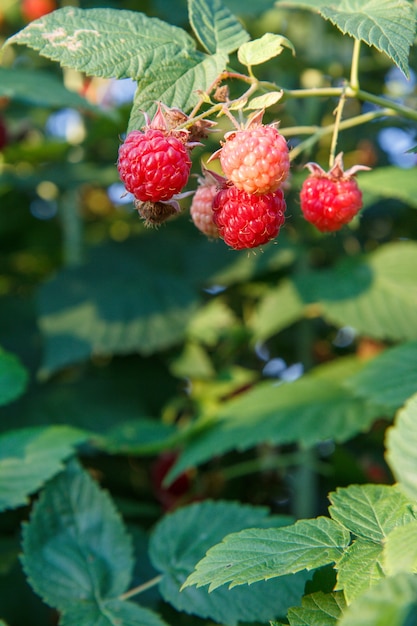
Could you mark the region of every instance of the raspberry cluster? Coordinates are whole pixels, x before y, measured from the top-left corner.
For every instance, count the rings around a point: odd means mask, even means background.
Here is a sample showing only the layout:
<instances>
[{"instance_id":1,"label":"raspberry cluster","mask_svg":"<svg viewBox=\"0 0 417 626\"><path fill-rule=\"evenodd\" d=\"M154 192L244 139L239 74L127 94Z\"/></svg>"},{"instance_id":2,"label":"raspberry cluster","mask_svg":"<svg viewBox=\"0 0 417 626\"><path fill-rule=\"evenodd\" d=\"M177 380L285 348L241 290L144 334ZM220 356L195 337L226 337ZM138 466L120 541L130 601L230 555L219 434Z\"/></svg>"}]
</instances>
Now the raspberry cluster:
<instances>
[{"instance_id":1,"label":"raspberry cluster","mask_svg":"<svg viewBox=\"0 0 417 626\"><path fill-rule=\"evenodd\" d=\"M255 248L269 242L277 236L285 220L286 204L283 191L290 169L289 151L286 140L274 124L265 125L262 121L264 111L258 111L243 126L225 134L220 148L208 160L219 158L224 177L205 169L194 195L190 210L191 218L197 228L209 238L220 238L233 249ZM126 188L135 198L135 206L146 225L157 226L180 211L179 199L194 192L182 192L189 179L191 168L191 151L209 133L214 122L202 119L194 121L180 110L159 104L152 121L146 116L146 125L141 129L130 132L120 147L117 165L120 177ZM305 219L322 232L336 231L352 220L362 206L362 195L354 176L360 170L368 167L357 165L345 171L343 165L343 153L339 153L327 173L316 163L306 164L310 172L300 191L300 206Z\"/></svg>"},{"instance_id":2,"label":"raspberry cluster","mask_svg":"<svg viewBox=\"0 0 417 626\"><path fill-rule=\"evenodd\" d=\"M254 248L267 243L276 237L285 219L286 204L282 190L282 185L288 177L290 165L287 142L274 125L262 125L263 110L250 119L246 127L226 134L222 146L210 159L219 158L225 178L209 185L206 181L197 191L192 204L191 213L194 222L198 228L212 237L215 233L234 249ZM204 213L205 219L203 229L200 216ZM194 217L197 213L199 220Z\"/></svg>"}]
</instances>

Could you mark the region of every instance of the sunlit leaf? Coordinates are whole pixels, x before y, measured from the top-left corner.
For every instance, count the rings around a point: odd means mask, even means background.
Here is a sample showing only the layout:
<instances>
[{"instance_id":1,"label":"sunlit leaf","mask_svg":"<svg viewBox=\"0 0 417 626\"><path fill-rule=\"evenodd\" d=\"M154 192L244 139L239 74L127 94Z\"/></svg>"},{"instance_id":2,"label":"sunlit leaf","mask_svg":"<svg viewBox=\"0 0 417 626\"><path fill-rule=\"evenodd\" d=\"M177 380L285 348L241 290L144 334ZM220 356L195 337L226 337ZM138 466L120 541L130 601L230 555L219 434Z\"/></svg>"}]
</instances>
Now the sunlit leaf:
<instances>
[{"instance_id":1,"label":"sunlit leaf","mask_svg":"<svg viewBox=\"0 0 417 626\"><path fill-rule=\"evenodd\" d=\"M389 166L385 167L379 167L369 172L358 174L357 178L359 187L362 191L371 193L373 196L391 199L394 198L402 201L412 207L417 208L417 181L413 167L408 169L399 167Z\"/></svg>"},{"instance_id":2,"label":"sunlit leaf","mask_svg":"<svg viewBox=\"0 0 417 626\"><path fill-rule=\"evenodd\" d=\"M386 538L384 544L384 565L388 574L393 575L402 572L417 573L417 520L404 526L393 529Z\"/></svg>"},{"instance_id":3,"label":"sunlit leaf","mask_svg":"<svg viewBox=\"0 0 417 626\"><path fill-rule=\"evenodd\" d=\"M252 98L245 107L246 109L250 110L265 109L275 104L282 98L283 92L279 91L275 91L256 97Z\"/></svg>"},{"instance_id":4,"label":"sunlit leaf","mask_svg":"<svg viewBox=\"0 0 417 626\"><path fill-rule=\"evenodd\" d=\"M219 51L209 56L194 50L194 52L186 52L168 57L157 66L153 65L139 77L138 84L129 121L128 131L143 127L143 110L151 116L156 109L155 101L161 101L166 105L178 108L187 113L199 100L198 91L207 89L216 79L226 66L228 57L223 51Z\"/></svg>"},{"instance_id":5,"label":"sunlit leaf","mask_svg":"<svg viewBox=\"0 0 417 626\"><path fill-rule=\"evenodd\" d=\"M289 48L294 53L294 45L284 36L271 33L265 33L262 37L249 42L243 43L238 50L238 60L244 65L249 66L261 64L281 54L285 48Z\"/></svg>"},{"instance_id":6,"label":"sunlit leaf","mask_svg":"<svg viewBox=\"0 0 417 626\"><path fill-rule=\"evenodd\" d=\"M211 548L203 559L196 565L195 570L186 580L184 587L195 585L199 587L209 585L210 591L229 583L231 588L237 585L250 584L259 581L294 573L306 569L311 570L339 560L350 541L350 533L335 521L325 517L319 517L311 520L300 520L293 525L275 529L264 529L254 528L227 535L222 542Z\"/></svg>"},{"instance_id":7,"label":"sunlit leaf","mask_svg":"<svg viewBox=\"0 0 417 626\"><path fill-rule=\"evenodd\" d=\"M253 331L255 340L263 341L267 339L303 317L305 309L305 304L299 294L292 281L288 280L283 280L275 287L268 289L267 293L259 302L250 321L250 326Z\"/></svg>"},{"instance_id":8,"label":"sunlit leaf","mask_svg":"<svg viewBox=\"0 0 417 626\"><path fill-rule=\"evenodd\" d=\"M112 77L138 79L146 70L178 55L183 56L186 52L195 50L195 41L183 30L158 19L148 17L140 12L110 9L81 9L74 7L64 7L46 15L30 23L22 30L9 39L8 43L26 45L38 51L41 55L58 62L63 66L79 70L89 75L111 78Z\"/></svg>"},{"instance_id":9,"label":"sunlit leaf","mask_svg":"<svg viewBox=\"0 0 417 626\"><path fill-rule=\"evenodd\" d=\"M290 626L332 626L336 625L346 606L346 603L342 592L325 593L321 592L316 592L303 597L301 607L294 607L289 610L287 615Z\"/></svg>"},{"instance_id":10,"label":"sunlit leaf","mask_svg":"<svg viewBox=\"0 0 417 626\"><path fill-rule=\"evenodd\" d=\"M140 244L124 242L122 246L108 244L91 251L89 262L84 266L65 269L52 280L43 286L40 297L40 325L46 341L45 349L44 370L50 372L69 364L89 358L93 354L123 354L137 352L146 355L173 345L183 338L187 325L197 308L199 299L197 293L174 268L164 270L153 266L140 253Z\"/></svg>"},{"instance_id":11,"label":"sunlit leaf","mask_svg":"<svg viewBox=\"0 0 417 626\"><path fill-rule=\"evenodd\" d=\"M39 489L46 481L62 469L64 460L72 454L76 445L87 439L88 434L69 426L52 426L48 427L36 427L16 430L12 430L0 436L0 510L17 507L26 504L29 496Z\"/></svg>"},{"instance_id":12,"label":"sunlit leaf","mask_svg":"<svg viewBox=\"0 0 417 626\"><path fill-rule=\"evenodd\" d=\"M342 442L357 433L367 429L380 414L381 410L379 405L369 403L362 399L357 398L343 386L344 380L354 371L358 371L363 365L355 359L341 359L338 363L334 362L319 367L294 382L277 384L270 382L262 382L220 406L216 412L211 412L209 421L203 418L201 427L191 431L187 444L169 476L173 478L185 469L202 463L213 457L235 449L242 451L264 442L279 445L298 442L307 447L330 438Z\"/></svg>"},{"instance_id":13,"label":"sunlit leaf","mask_svg":"<svg viewBox=\"0 0 417 626\"><path fill-rule=\"evenodd\" d=\"M337 565L337 589L343 590L348 605L357 597L384 577L383 560L383 549L382 544L362 539L356 539L346 550Z\"/></svg>"},{"instance_id":14,"label":"sunlit leaf","mask_svg":"<svg viewBox=\"0 0 417 626\"><path fill-rule=\"evenodd\" d=\"M409 72L408 58L409 50L414 41L416 18L413 8L408 0L341 0L337 2L333 0L276 0L279 7L289 7L315 10L321 14L323 18L328 19L343 32L357 39L361 40L383 52L408 76Z\"/></svg>"},{"instance_id":15,"label":"sunlit leaf","mask_svg":"<svg viewBox=\"0 0 417 626\"><path fill-rule=\"evenodd\" d=\"M405 406L397 415L394 425L387 433L387 450L386 454L388 462L394 475L398 481L400 486L409 497L415 502L417 501L417 460L416 456L417 436L417 395L414 395Z\"/></svg>"},{"instance_id":16,"label":"sunlit leaf","mask_svg":"<svg viewBox=\"0 0 417 626\"><path fill-rule=\"evenodd\" d=\"M409 523L416 518L410 508L410 502L397 487L393 486L368 484L370 485L351 485L346 488L339 488L330 494L329 498L332 504L329 508L330 516L348 529L356 536L376 542L382 541L395 527Z\"/></svg>"},{"instance_id":17,"label":"sunlit leaf","mask_svg":"<svg viewBox=\"0 0 417 626\"><path fill-rule=\"evenodd\" d=\"M417 576L410 574L400 574L384 579L357 598L345 611L339 622L340 626L410 626L416 623L417 615L416 606L417 584Z\"/></svg>"},{"instance_id":18,"label":"sunlit leaf","mask_svg":"<svg viewBox=\"0 0 417 626\"><path fill-rule=\"evenodd\" d=\"M407 399L417 391L417 342L409 342L387 349L366 364L359 374L354 374L345 380L345 385L350 388L353 394L383 405L393 412L402 406Z\"/></svg>"},{"instance_id":19,"label":"sunlit leaf","mask_svg":"<svg viewBox=\"0 0 417 626\"><path fill-rule=\"evenodd\" d=\"M344 258L335 268L303 274L295 278L295 283L305 302L318 303L325 318L334 324L353 327L358 333L381 339L402 340L417 339L417 291L415 287L415 275L414 268L417 263L417 243L410 241L388 243L380 247L373 253L361 259Z\"/></svg>"}]
</instances>

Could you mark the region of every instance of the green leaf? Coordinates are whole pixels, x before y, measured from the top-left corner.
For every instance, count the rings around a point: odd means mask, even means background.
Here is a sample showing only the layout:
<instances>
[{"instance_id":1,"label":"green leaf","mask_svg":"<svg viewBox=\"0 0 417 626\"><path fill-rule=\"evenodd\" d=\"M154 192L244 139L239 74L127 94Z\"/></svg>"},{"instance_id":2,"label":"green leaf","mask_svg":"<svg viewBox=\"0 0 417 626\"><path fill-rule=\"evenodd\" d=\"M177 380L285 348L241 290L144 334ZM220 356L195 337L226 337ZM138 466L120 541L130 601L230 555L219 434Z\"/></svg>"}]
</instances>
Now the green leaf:
<instances>
[{"instance_id":1,"label":"green leaf","mask_svg":"<svg viewBox=\"0 0 417 626\"><path fill-rule=\"evenodd\" d=\"M276 527L290 522L288 517L269 516L266 508L256 507L230 502L214 502L207 501L182 508L162 519L152 533L150 545L150 556L154 566L163 573L160 590L165 600L171 604L178 610L214 620L231 626L239 621L250 622L257 620L265 621L275 616L282 615L294 602L298 603L302 594L305 582L305 575L285 577L278 581L274 581L258 583L246 589L218 589L209 594L204 590L187 588L180 592L181 585L192 571L196 563L212 545L220 541L228 533L237 531L247 527Z\"/></svg>"},{"instance_id":2,"label":"green leaf","mask_svg":"<svg viewBox=\"0 0 417 626\"><path fill-rule=\"evenodd\" d=\"M29 496L40 488L43 483L62 469L62 462L74 452L74 447L86 439L88 435L84 432L68 426L51 426L49 427L35 427L10 431L0 436L0 511L10 508L14 508L26 504Z\"/></svg>"},{"instance_id":3,"label":"green leaf","mask_svg":"<svg viewBox=\"0 0 417 626\"><path fill-rule=\"evenodd\" d=\"M171 445L176 438L177 432L176 427L151 418L142 417L134 420L130 420L117 425L111 429L104 435L95 440L95 444L104 450L112 454L130 454L145 455L158 453Z\"/></svg>"},{"instance_id":4,"label":"green leaf","mask_svg":"<svg viewBox=\"0 0 417 626\"><path fill-rule=\"evenodd\" d=\"M0 348L0 406L4 405L14 400L23 394L27 386L28 380L28 372L22 365L16 356Z\"/></svg>"},{"instance_id":5,"label":"green leaf","mask_svg":"<svg viewBox=\"0 0 417 626\"><path fill-rule=\"evenodd\" d=\"M304 316L305 305L293 282L289 280L282 280L276 288L270 288L266 294L257 305L253 317L250 321L250 326L254 335L254 339L258 341L264 341L284 329Z\"/></svg>"},{"instance_id":6,"label":"green leaf","mask_svg":"<svg viewBox=\"0 0 417 626\"><path fill-rule=\"evenodd\" d=\"M0 97L5 97L14 101L41 107L80 107L87 110L91 110L104 114L102 110L92 104L75 92L68 90L57 77L50 73L39 70L34 71L20 68L4 68L0 67Z\"/></svg>"},{"instance_id":7,"label":"green leaf","mask_svg":"<svg viewBox=\"0 0 417 626\"><path fill-rule=\"evenodd\" d=\"M350 541L350 533L338 523L326 517L319 517L312 520L301 520L291 526L275 529L249 529L226 536L221 543L211 548L206 555L196 566L195 570L186 580L184 587L195 585L199 587L209 584L209 592L229 582L231 588L237 585L247 584L301 571L305 569L310 570L338 561Z\"/></svg>"},{"instance_id":8,"label":"green leaf","mask_svg":"<svg viewBox=\"0 0 417 626\"><path fill-rule=\"evenodd\" d=\"M301 607L293 607L288 612L288 619L291 626L335 626L345 609L346 603L342 592L337 592L329 593L317 592L303 597Z\"/></svg>"},{"instance_id":9,"label":"green leaf","mask_svg":"<svg viewBox=\"0 0 417 626\"><path fill-rule=\"evenodd\" d=\"M402 406L407 399L417 391L417 342L410 342L386 350L366 364L361 371L346 379L345 383L357 397L366 398L374 403L379 403L393 412Z\"/></svg>"},{"instance_id":10,"label":"green leaf","mask_svg":"<svg viewBox=\"0 0 417 626\"><path fill-rule=\"evenodd\" d=\"M238 324L238 320L230 307L219 297L209 301L203 306L201 306L196 314L191 321L187 330L187 335L191 340L195 340L209 346L214 346L221 338L221 337Z\"/></svg>"},{"instance_id":11,"label":"green leaf","mask_svg":"<svg viewBox=\"0 0 417 626\"><path fill-rule=\"evenodd\" d=\"M227 65L228 57L222 50L210 56L194 51L168 56L157 65L150 66L138 79L138 88L136 92L129 121L128 131L143 127L143 111L147 111L150 116L156 111L156 101L161 101L168 106L177 107L187 113L199 100L199 90L206 90L218 77Z\"/></svg>"},{"instance_id":12,"label":"green leaf","mask_svg":"<svg viewBox=\"0 0 417 626\"><path fill-rule=\"evenodd\" d=\"M417 576L410 574L400 574L384 579L357 598L347 609L339 622L339 626L411 626L416 623L416 616ZM411 620L407 619L412 616Z\"/></svg>"},{"instance_id":13,"label":"green leaf","mask_svg":"<svg viewBox=\"0 0 417 626\"><path fill-rule=\"evenodd\" d=\"M221 0L188 0L189 18L191 26L197 38L206 51L213 54L220 51L230 53L237 49L241 44L249 39L249 36L240 23L223 3Z\"/></svg>"},{"instance_id":14,"label":"green leaf","mask_svg":"<svg viewBox=\"0 0 417 626\"><path fill-rule=\"evenodd\" d=\"M244 43L240 47L238 51L238 60L244 65L249 66L261 64L281 54L285 47L291 49L294 55L295 52L293 44L284 36L271 33L266 33L258 39Z\"/></svg>"},{"instance_id":15,"label":"green leaf","mask_svg":"<svg viewBox=\"0 0 417 626\"><path fill-rule=\"evenodd\" d=\"M31 585L46 603L60 610L71 611L75 605L85 602L94 603L114 598L125 592L130 580L133 565L131 541L127 534L122 521L107 493L101 491L93 479L74 462L68 465L66 470L53 479L46 487L34 507L29 522L23 528L23 566Z\"/></svg>"},{"instance_id":16,"label":"green leaf","mask_svg":"<svg viewBox=\"0 0 417 626\"><path fill-rule=\"evenodd\" d=\"M156 614L152 611L133 603L119 600L109 600L102 602L84 602L78 605L65 609L59 623L60 626L166 626L166 623Z\"/></svg>"},{"instance_id":17,"label":"green leaf","mask_svg":"<svg viewBox=\"0 0 417 626\"><path fill-rule=\"evenodd\" d=\"M383 548L381 544L362 539L358 539L349 546L337 564L337 589L342 590L348 604L384 577L383 560Z\"/></svg>"},{"instance_id":18,"label":"green leaf","mask_svg":"<svg viewBox=\"0 0 417 626\"><path fill-rule=\"evenodd\" d=\"M32 22L8 40L8 44L23 44L38 51L41 55L58 62L63 66L72 68L94 76L138 79L149 68L158 66L166 60L183 56L195 49L195 42L184 30L166 23L156 18L150 18L140 12L110 9L81 9L73 7L65 7L48 14Z\"/></svg>"},{"instance_id":19,"label":"green leaf","mask_svg":"<svg viewBox=\"0 0 417 626\"><path fill-rule=\"evenodd\" d=\"M385 539L384 550L384 565L386 570L389 575L394 575L401 572L413 573L417 573L417 520L404 526L393 529Z\"/></svg>"},{"instance_id":20,"label":"green leaf","mask_svg":"<svg viewBox=\"0 0 417 626\"><path fill-rule=\"evenodd\" d=\"M246 110L258 110L265 109L274 105L281 99L283 95L283 91L274 91L257 97L251 98L247 105L245 107Z\"/></svg>"},{"instance_id":21,"label":"green leaf","mask_svg":"<svg viewBox=\"0 0 417 626\"><path fill-rule=\"evenodd\" d=\"M408 58L410 47L414 44L416 17L413 8L407 0L341 0L335 7L334 3L322 9L321 13L324 18L328 19L342 31L362 41L384 53L401 69L405 76L409 78L409 69Z\"/></svg>"},{"instance_id":22,"label":"green leaf","mask_svg":"<svg viewBox=\"0 0 417 626\"><path fill-rule=\"evenodd\" d=\"M415 287L415 275L414 268L417 263L417 243L410 241L384 244L373 253L359 260L345 259L333 269L307 273L295 279L295 284L306 303L319 303L325 318L336 325L351 326L359 333L380 339L403 340L417 339L417 291Z\"/></svg>"},{"instance_id":23,"label":"green leaf","mask_svg":"<svg viewBox=\"0 0 417 626\"><path fill-rule=\"evenodd\" d=\"M338 441L343 441L362 431L366 430L380 414L380 406L370 404L358 398L344 388L343 384L348 375L362 366L356 359L347 358L317 367L308 374L293 382L279 384L268 382L262 382L220 406L216 413L211 413L208 422L203 415L202 424L196 423L196 432L191 428L189 441L169 476L172 479L187 468L200 464L211 458L235 449L242 451L261 443L266 442L276 445L299 442L303 446L310 447L329 438Z\"/></svg>"},{"instance_id":24,"label":"green leaf","mask_svg":"<svg viewBox=\"0 0 417 626\"><path fill-rule=\"evenodd\" d=\"M393 426L388 430L386 438L386 457L391 469L401 488L413 501L417 501L417 460L416 456L417 442L417 395L414 395L405 406L397 415Z\"/></svg>"},{"instance_id":25,"label":"green leaf","mask_svg":"<svg viewBox=\"0 0 417 626\"><path fill-rule=\"evenodd\" d=\"M343 32L374 47L388 56L403 72L408 78L409 74L408 56L410 47L414 44L416 17L413 8L408 0L341 0L337 2L333 0L278 0L278 6L310 9L318 11L324 19L329 20Z\"/></svg>"},{"instance_id":26,"label":"green leaf","mask_svg":"<svg viewBox=\"0 0 417 626\"><path fill-rule=\"evenodd\" d=\"M391 166L386 167L379 167L365 174L358 174L357 179L360 189L365 192L368 192L374 196L391 199L394 198L399 200L414 208L417 208L417 181L413 167L408 169Z\"/></svg>"},{"instance_id":27,"label":"green leaf","mask_svg":"<svg viewBox=\"0 0 417 626\"><path fill-rule=\"evenodd\" d=\"M86 265L62 270L57 276L43 287L40 294L40 326L46 341L43 368L48 373L66 365L89 358L93 354L125 354L137 351L145 355L170 347L180 341L184 336L188 323L196 310L199 299L197 293L174 268L164 269L154 266L151 260L141 253L140 243L136 240L117 244L106 244L93 250Z\"/></svg>"},{"instance_id":28,"label":"green leaf","mask_svg":"<svg viewBox=\"0 0 417 626\"><path fill-rule=\"evenodd\" d=\"M397 487L393 486L368 484L370 485L351 485L346 488L339 488L330 494L329 498L332 504L329 508L329 512L332 518L341 524L355 535L376 542L380 542L397 526L403 525L413 521L415 517L410 507L410 502Z\"/></svg>"}]
</instances>

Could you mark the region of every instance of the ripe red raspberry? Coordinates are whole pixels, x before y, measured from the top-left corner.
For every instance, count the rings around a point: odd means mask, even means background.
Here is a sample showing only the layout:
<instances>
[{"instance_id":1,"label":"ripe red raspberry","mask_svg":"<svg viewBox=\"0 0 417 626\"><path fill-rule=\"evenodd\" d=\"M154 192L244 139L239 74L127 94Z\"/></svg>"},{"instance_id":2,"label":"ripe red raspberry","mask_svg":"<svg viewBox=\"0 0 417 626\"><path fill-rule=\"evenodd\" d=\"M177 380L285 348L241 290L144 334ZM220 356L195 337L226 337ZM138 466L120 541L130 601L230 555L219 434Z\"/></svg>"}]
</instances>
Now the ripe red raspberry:
<instances>
[{"instance_id":1,"label":"ripe red raspberry","mask_svg":"<svg viewBox=\"0 0 417 626\"><path fill-rule=\"evenodd\" d=\"M288 176L290 166L288 145L285 139L274 126L262 124L225 134L226 141L220 151L220 163L227 178L239 189L251 194L263 194L272 192L279 188Z\"/></svg>"},{"instance_id":2,"label":"ripe red raspberry","mask_svg":"<svg viewBox=\"0 0 417 626\"><path fill-rule=\"evenodd\" d=\"M300 193L301 209L306 220L313 224L322 232L330 232L338 230L344 225L351 221L362 207L362 194L353 175L360 170L370 170L365 166L355 166L344 172L343 167L343 155L341 152L336 158L333 166L327 173L316 163L306 164L311 173L304 182Z\"/></svg>"},{"instance_id":3,"label":"ripe red raspberry","mask_svg":"<svg viewBox=\"0 0 417 626\"><path fill-rule=\"evenodd\" d=\"M191 162L187 148L182 141L173 135L167 134L161 130L150 128L143 132L136 130L129 133L125 141L119 148L118 169L120 177L128 191L134 194L137 199L143 202L149 201L158 202L171 199L175 194L179 193L186 184L190 173Z\"/></svg>"},{"instance_id":4,"label":"ripe red raspberry","mask_svg":"<svg viewBox=\"0 0 417 626\"><path fill-rule=\"evenodd\" d=\"M250 194L233 186L228 186L217 193L213 201L214 221L218 227L220 237L224 239L225 243L234 249L253 248L268 242L277 236L285 219L284 215L286 208L283 192L279 189L271 193L259 195Z\"/></svg>"}]
</instances>

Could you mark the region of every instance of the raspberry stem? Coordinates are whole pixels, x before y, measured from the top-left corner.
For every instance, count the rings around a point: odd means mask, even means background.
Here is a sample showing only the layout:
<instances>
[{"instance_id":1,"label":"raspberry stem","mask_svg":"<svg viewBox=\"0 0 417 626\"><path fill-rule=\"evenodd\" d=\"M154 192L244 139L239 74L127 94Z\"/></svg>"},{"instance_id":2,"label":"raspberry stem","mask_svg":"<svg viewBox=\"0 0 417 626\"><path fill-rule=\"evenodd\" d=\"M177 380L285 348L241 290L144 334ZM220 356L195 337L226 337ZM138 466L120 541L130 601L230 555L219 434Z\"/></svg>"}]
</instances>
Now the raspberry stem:
<instances>
[{"instance_id":1,"label":"raspberry stem","mask_svg":"<svg viewBox=\"0 0 417 626\"><path fill-rule=\"evenodd\" d=\"M353 47L351 67L350 80L350 85L353 90L358 91L359 89L359 62L361 42L359 39L354 39L354 43Z\"/></svg>"},{"instance_id":2,"label":"raspberry stem","mask_svg":"<svg viewBox=\"0 0 417 626\"><path fill-rule=\"evenodd\" d=\"M330 149L329 162L329 168L331 168L334 164L338 138L344 106L346 98L345 95L345 91L343 91L340 97L339 102L336 108L335 113L335 121L333 127L333 133L331 145Z\"/></svg>"}]
</instances>

